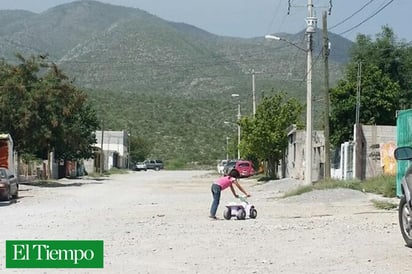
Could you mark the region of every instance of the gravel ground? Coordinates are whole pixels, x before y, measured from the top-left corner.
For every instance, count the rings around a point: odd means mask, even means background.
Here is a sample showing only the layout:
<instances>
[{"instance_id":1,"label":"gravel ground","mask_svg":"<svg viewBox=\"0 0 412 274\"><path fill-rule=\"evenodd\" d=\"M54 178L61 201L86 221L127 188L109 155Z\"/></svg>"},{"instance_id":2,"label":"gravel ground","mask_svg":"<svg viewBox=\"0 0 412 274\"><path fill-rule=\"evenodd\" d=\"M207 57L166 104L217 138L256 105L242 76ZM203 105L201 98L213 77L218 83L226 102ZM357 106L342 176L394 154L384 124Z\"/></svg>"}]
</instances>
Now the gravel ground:
<instances>
[{"instance_id":1,"label":"gravel ground","mask_svg":"<svg viewBox=\"0 0 412 274\"><path fill-rule=\"evenodd\" d=\"M317 191L287 198L281 198L285 192L298 186L301 182L288 179L273 181L263 184L251 179L242 179L241 183L253 196L248 200L254 204L259 213L256 219L236 220L211 220L207 217L211 201L210 185L217 175L209 171L163 171L134 172L124 175L114 175L103 180L84 179L80 180L60 180L59 184L67 187L41 187L23 184L17 203L0 202L0 238L2 242L0 250L0 270L5 273L410 273L412 249L406 248L399 230L396 210L379 210L373 207L371 199L376 197L361 192L345 189ZM66 240L87 239L104 240L105 256L105 269L5 269L5 241L18 239ZM235 201L229 190L223 192L217 216L222 216L224 204Z\"/></svg>"}]
</instances>

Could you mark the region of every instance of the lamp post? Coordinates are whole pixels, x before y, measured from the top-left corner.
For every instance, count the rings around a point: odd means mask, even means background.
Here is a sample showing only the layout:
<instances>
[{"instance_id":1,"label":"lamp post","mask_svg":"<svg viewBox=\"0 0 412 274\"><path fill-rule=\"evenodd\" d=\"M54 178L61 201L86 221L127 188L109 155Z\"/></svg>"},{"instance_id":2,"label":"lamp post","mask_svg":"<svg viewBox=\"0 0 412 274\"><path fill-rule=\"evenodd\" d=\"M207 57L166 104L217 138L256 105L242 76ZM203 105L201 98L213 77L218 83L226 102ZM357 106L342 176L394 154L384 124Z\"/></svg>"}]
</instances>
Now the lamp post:
<instances>
[{"instance_id":1,"label":"lamp post","mask_svg":"<svg viewBox=\"0 0 412 274\"><path fill-rule=\"evenodd\" d=\"M104 145L103 147L104 141L104 122L102 119L101 124L101 142L100 159L100 175L101 177L103 172L104 166Z\"/></svg>"},{"instance_id":2,"label":"lamp post","mask_svg":"<svg viewBox=\"0 0 412 274\"><path fill-rule=\"evenodd\" d=\"M273 35L265 35L265 38L269 40L272 40L283 41L301 50L306 52L308 50L290 41L285 38Z\"/></svg>"},{"instance_id":3,"label":"lamp post","mask_svg":"<svg viewBox=\"0 0 412 274\"><path fill-rule=\"evenodd\" d=\"M252 73L252 109L253 117L255 117L256 111L256 100L255 83L255 72L253 68Z\"/></svg>"},{"instance_id":4,"label":"lamp post","mask_svg":"<svg viewBox=\"0 0 412 274\"><path fill-rule=\"evenodd\" d=\"M226 138L226 160L229 160L229 153L228 155L229 147L229 139L230 139L227 135Z\"/></svg>"},{"instance_id":5,"label":"lamp post","mask_svg":"<svg viewBox=\"0 0 412 274\"><path fill-rule=\"evenodd\" d=\"M131 134L129 131L127 134L128 138L127 139L128 148L127 163L128 168L129 170L131 166L130 163L130 158L131 160L130 153L130 142Z\"/></svg>"},{"instance_id":6,"label":"lamp post","mask_svg":"<svg viewBox=\"0 0 412 274\"><path fill-rule=\"evenodd\" d=\"M241 130L239 122L240 122L241 117L240 102L240 98L238 101L238 112L237 116L238 124L237 123L238 129L238 153L237 158L240 159L240 147L239 149L240 144L240 140ZM231 94L232 97L235 98L233 97L238 97L239 99L240 95L238 94Z\"/></svg>"},{"instance_id":7,"label":"lamp post","mask_svg":"<svg viewBox=\"0 0 412 274\"><path fill-rule=\"evenodd\" d=\"M238 124L226 121L223 122L226 124L230 124L237 125L238 127L238 136L237 151L237 156L239 160L240 158L240 151L239 147L240 141L240 126ZM229 138L230 137L227 137L227 143Z\"/></svg>"},{"instance_id":8,"label":"lamp post","mask_svg":"<svg viewBox=\"0 0 412 274\"><path fill-rule=\"evenodd\" d=\"M308 185L312 184L312 49L312 35L316 30L316 25L317 19L313 15L313 10L312 12L313 5L312 1L308 0L308 11L306 35L307 35L307 48L305 49L291 42L286 39L276 36L272 35L266 35L265 38L280 41L284 41L306 52L307 54L307 69L306 73L307 91L307 101L306 124L306 130L305 153L305 184Z\"/></svg>"}]
</instances>

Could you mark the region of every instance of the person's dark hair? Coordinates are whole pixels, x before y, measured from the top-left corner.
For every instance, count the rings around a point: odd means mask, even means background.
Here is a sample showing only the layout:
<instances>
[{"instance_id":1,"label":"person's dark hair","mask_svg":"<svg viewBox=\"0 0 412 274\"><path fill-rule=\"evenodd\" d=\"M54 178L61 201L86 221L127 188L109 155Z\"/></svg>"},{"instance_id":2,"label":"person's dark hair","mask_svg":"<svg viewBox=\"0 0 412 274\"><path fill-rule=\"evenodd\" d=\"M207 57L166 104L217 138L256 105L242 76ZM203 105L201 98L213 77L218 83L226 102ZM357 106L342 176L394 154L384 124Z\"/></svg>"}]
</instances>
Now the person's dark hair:
<instances>
[{"instance_id":1,"label":"person's dark hair","mask_svg":"<svg viewBox=\"0 0 412 274\"><path fill-rule=\"evenodd\" d=\"M233 169L229 172L229 176L235 178L239 178L240 176L240 174L238 170L234 169Z\"/></svg>"}]
</instances>

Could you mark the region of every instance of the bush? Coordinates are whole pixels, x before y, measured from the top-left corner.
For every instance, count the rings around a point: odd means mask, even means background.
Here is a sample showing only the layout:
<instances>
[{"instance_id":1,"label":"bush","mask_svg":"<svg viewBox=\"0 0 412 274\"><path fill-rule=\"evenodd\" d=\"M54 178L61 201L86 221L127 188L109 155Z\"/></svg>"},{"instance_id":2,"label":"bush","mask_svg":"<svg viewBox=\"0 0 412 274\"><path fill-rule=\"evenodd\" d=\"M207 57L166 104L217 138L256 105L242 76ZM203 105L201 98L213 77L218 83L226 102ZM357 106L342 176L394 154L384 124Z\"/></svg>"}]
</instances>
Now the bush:
<instances>
[{"instance_id":1,"label":"bush","mask_svg":"<svg viewBox=\"0 0 412 274\"><path fill-rule=\"evenodd\" d=\"M186 166L186 162L182 159L174 159L167 162L167 169L174 170L184 169Z\"/></svg>"},{"instance_id":2,"label":"bush","mask_svg":"<svg viewBox=\"0 0 412 274\"><path fill-rule=\"evenodd\" d=\"M396 197L396 181L395 176L380 176L378 177L372 178L361 182L362 190L366 192L369 192L379 194L385 197Z\"/></svg>"}]
</instances>

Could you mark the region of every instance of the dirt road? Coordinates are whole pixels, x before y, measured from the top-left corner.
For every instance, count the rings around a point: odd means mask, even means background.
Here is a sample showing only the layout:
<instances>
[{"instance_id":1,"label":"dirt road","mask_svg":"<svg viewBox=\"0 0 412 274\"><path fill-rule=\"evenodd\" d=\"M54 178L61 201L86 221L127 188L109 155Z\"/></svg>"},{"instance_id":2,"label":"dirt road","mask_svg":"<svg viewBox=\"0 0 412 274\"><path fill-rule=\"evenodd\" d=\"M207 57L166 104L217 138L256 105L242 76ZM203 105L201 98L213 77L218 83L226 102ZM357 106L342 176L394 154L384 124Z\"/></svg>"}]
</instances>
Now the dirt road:
<instances>
[{"instance_id":1,"label":"dirt road","mask_svg":"<svg viewBox=\"0 0 412 274\"><path fill-rule=\"evenodd\" d=\"M0 218L2 222L0 229L0 270L5 273L386 273L409 273L412 268L412 250L405 247L399 230L396 210L387 211L375 209L370 201L371 197L363 193L344 189L317 191L285 199L280 198L284 192L297 186L298 182L291 180L282 180L261 184L252 179L242 179L241 183L253 195L249 199L258 209L257 219L237 220L209 220L208 213L211 201L210 184L217 175L209 171L165 171L134 172L126 175L115 175L102 181L88 180L63 180L58 183L72 186L62 187L41 187L22 185L19 202L11 204L0 203ZM37 270L5 269L5 240L37 240L66 240L89 239L104 240L105 256L105 269L43 269ZM224 204L234 199L229 191L224 191L217 216L222 216Z\"/></svg>"}]
</instances>

